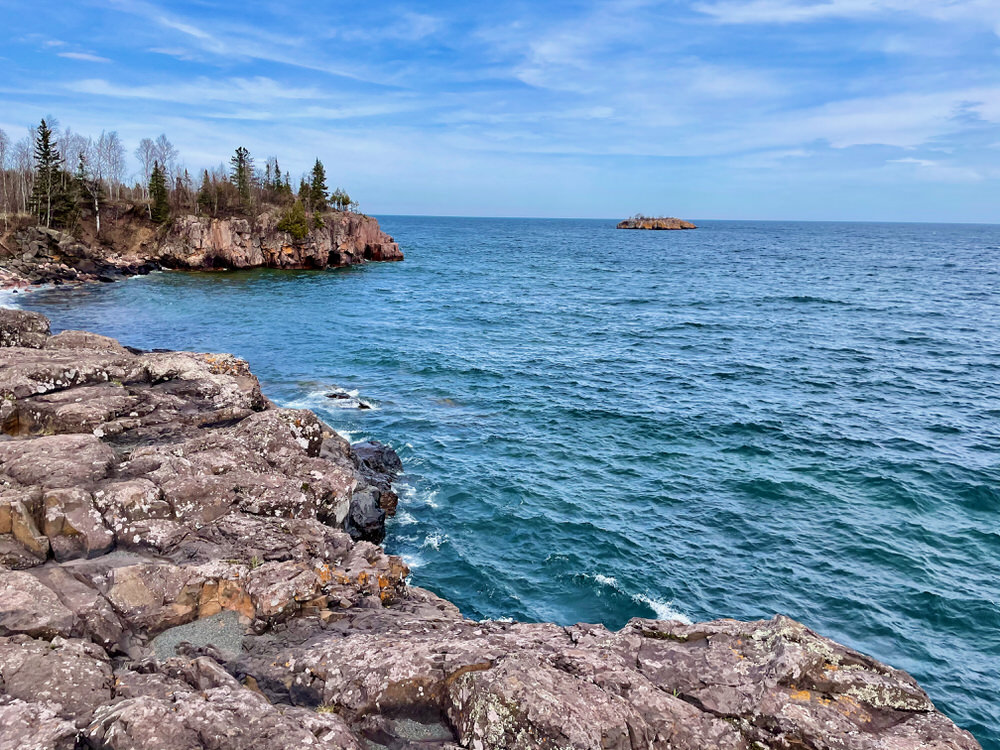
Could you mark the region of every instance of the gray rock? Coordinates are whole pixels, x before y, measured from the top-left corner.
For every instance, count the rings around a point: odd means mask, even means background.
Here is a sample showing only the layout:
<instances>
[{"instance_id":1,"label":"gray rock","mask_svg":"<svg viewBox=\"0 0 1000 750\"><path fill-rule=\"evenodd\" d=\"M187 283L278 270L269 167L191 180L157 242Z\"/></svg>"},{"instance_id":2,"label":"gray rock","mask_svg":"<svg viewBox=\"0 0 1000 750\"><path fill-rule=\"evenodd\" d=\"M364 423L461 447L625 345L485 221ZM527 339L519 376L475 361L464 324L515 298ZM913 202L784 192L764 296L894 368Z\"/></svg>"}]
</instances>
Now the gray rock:
<instances>
[{"instance_id":1,"label":"gray rock","mask_svg":"<svg viewBox=\"0 0 1000 750\"><path fill-rule=\"evenodd\" d=\"M19 347L38 348L43 346L50 334L50 327L48 319L38 313L6 308L0 308L0 346L7 347Z\"/></svg>"}]
</instances>

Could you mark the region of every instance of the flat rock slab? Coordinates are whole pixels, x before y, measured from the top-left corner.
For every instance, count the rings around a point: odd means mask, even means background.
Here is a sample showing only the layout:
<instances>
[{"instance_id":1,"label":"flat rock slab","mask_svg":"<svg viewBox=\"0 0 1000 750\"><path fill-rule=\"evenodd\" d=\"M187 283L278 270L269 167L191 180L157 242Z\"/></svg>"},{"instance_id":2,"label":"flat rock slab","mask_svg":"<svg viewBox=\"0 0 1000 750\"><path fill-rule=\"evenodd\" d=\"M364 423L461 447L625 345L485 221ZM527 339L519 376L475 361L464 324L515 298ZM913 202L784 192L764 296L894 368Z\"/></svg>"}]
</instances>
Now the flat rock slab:
<instances>
[{"instance_id":1,"label":"flat rock slab","mask_svg":"<svg viewBox=\"0 0 1000 750\"><path fill-rule=\"evenodd\" d=\"M153 639L150 645L157 659L163 661L178 655L177 648L181 643L188 643L197 648L212 647L224 653L239 654L242 648L243 638L246 627L240 622L241 616L237 612L227 610L211 616L202 618L189 623L168 629Z\"/></svg>"}]
</instances>

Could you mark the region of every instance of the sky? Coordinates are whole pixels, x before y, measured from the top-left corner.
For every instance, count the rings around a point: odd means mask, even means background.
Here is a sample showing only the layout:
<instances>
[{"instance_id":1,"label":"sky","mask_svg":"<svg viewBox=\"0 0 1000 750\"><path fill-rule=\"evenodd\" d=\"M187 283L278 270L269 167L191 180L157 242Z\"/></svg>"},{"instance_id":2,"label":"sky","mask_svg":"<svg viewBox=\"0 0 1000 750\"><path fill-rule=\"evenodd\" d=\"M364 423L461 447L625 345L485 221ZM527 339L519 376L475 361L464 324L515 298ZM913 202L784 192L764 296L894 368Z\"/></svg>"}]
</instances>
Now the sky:
<instances>
[{"instance_id":1,"label":"sky","mask_svg":"<svg viewBox=\"0 0 1000 750\"><path fill-rule=\"evenodd\" d=\"M184 0L0 0L0 127L16 141L45 115L89 136L116 129L131 152L141 138L167 134L192 172L227 161L236 146L247 146L260 164L272 155L296 178L321 157L333 186L345 187L367 213L493 216L622 217L639 212L696 219L955 221L1000 223L1000 0L740 0L569 2L321 2Z\"/></svg>"}]
</instances>

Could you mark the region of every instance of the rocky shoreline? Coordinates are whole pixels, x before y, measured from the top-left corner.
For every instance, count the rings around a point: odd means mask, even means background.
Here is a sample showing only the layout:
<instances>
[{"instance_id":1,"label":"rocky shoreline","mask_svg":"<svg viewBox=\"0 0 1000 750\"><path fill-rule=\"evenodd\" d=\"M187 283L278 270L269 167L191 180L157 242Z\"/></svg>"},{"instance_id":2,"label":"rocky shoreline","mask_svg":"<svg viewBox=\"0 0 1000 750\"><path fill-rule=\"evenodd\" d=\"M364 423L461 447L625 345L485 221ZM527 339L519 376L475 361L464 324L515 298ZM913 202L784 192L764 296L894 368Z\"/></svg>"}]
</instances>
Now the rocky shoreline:
<instances>
[{"instance_id":1,"label":"rocky shoreline","mask_svg":"<svg viewBox=\"0 0 1000 750\"><path fill-rule=\"evenodd\" d=\"M329 211L321 216L323 226L312 228L302 240L278 229L279 215L272 209L254 217L212 218L185 214L158 228L142 216L130 211L106 229L101 238L86 236L79 238L67 232L36 226L18 229L0 238L0 288L22 288L40 284L92 281L113 281L159 269L198 270L202 271L256 268L309 269L336 268L368 262L404 260L398 244L380 228L375 218L347 212Z\"/></svg>"},{"instance_id":2,"label":"rocky shoreline","mask_svg":"<svg viewBox=\"0 0 1000 750\"><path fill-rule=\"evenodd\" d=\"M338 748L352 750L551 748L635 750L642 748L975 750L977 742L942 715L910 676L827 639L785 617L753 622L726 620L695 624L635 619L615 633L601 626L470 621L448 602L409 583L405 563L377 546L396 501L392 483L402 468L393 451L374 442L352 447L310 411L279 408L267 399L244 361L230 355L138 351L96 334L67 331L51 336L48 319L32 312L0 311L0 748L149 750Z\"/></svg>"}]
</instances>

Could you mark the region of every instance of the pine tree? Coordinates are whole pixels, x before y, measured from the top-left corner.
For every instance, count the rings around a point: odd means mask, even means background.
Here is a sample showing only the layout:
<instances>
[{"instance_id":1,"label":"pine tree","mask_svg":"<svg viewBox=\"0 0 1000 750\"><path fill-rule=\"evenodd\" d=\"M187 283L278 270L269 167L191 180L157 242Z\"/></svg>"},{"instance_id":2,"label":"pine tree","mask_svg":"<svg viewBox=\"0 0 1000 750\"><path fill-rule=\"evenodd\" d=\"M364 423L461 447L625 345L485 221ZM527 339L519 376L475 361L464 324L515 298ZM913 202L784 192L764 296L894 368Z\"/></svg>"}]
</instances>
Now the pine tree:
<instances>
[{"instance_id":1,"label":"pine tree","mask_svg":"<svg viewBox=\"0 0 1000 750\"><path fill-rule=\"evenodd\" d=\"M165 223L169 219L170 209L165 172L158 162L154 162L153 170L149 181L149 191L151 202L150 216L153 221L159 224Z\"/></svg>"},{"instance_id":2,"label":"pine tree","mask_svg":"<svg viewBox=\"0 0 1000 750\"><path fill-rule=\"evenodd\" d=\"M328 205L327 200L328 188L326 184L326 179L325 170L320 160L317 159L312 170L310 186L310 193L311 205L314 211L323 211L327 209Z\"/></svg>"},{"instance_id":3,"label":"pine tree","mask_svg":"<svg viewBox=\"0 0 1000 750\"><path fill-rule=\"evenodd\" d=\"M250 212L252 204L253 161L247 149L241 146L237 148L234 155L231 159L231 178L239 193L241 208L246 212Z\"/></svg>"},{"instance_id":4,"label":"pine tree","mask_svg":"<svg viewBox=\"0 0 1000 750\"><path fill-rule=\"evenodd\" d=\"M294 204L286 211L281 220L277 223L276 228L280 231L288 232L295 239L300 240L306 237L309 231L309 226L306 215L305 209L301 200L296 200Z\"/></svg>"},{"instance_id":5,"label":"pine tree","mask_svg":"<svg viewBox=\"0 0 1000 750\"><path fill-rule=\"evenodd\" d=\"M214 203L212 186L209 179L208 171L204 169L202 185L199 190L196 201L199 209L207 214L212 208Z\"/></svg>"},{"instance_id":6,"label":"pine tree","mask_svg":"<svg viewBox=\"0 0 1000 750\"><path fill-rule=\"evenodd\" d=\"M44 223L46 227L51 227L54 217L58 210L59 204L65 201L62 176L63 162L51 130L43 119L37 129L34 143L35 179L31 199L32 210L38 218L39 223Z\"/></svg>"},{"instance_id":7,"label":"pine tree","mask_svg":"<svg viewBox=\"0 0 1000 750\"><path fill-rule=\"evenodd\" d=\"M305 177L301 177L300 184L298 189L297 198L306 206L311 205L311 189Z\"/></svg>"}]
</instances>

